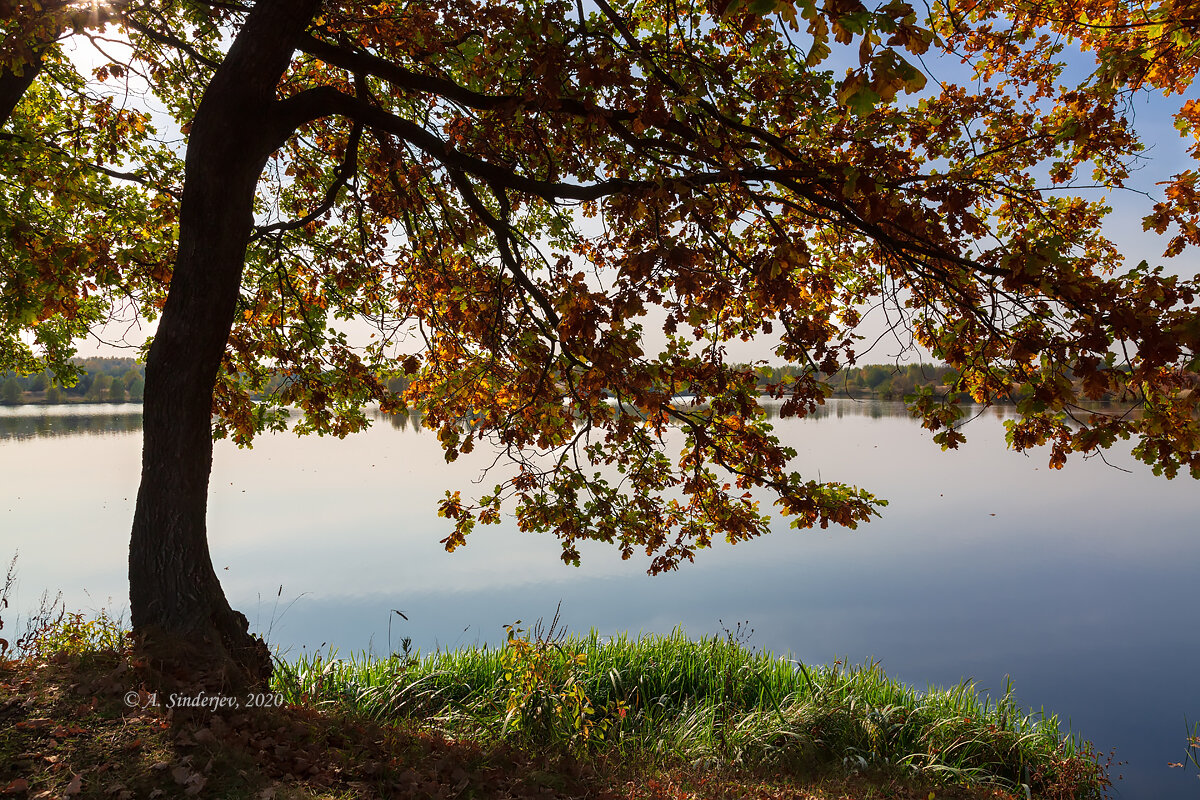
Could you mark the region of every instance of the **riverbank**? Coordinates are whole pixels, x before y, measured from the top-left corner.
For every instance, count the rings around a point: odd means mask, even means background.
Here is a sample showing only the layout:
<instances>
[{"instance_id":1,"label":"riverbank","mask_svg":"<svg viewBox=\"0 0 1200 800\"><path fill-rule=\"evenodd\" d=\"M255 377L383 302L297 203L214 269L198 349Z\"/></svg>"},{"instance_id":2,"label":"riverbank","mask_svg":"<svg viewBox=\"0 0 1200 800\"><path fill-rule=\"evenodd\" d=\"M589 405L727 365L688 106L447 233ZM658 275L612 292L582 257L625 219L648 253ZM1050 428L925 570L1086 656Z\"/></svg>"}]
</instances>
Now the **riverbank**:
<instances>
[{"instance_id":1,"label":"riverbank","mask_svg":"<svg viewBox=\"0 0 1200 800\"><path fill-rule=\"evenodd\" d=\"M148 694L128 653L97 647L111 640L113 629L69 617L17 660L0 662L0 795L19 797L94 797L367 798L371 797L582 798L987 798L1024 797L1024 782L1034 797L1099 797L1105 774L1085 748L1059 735L1054 722L1022 716L1010 697L984 702L966 685L944 693L916 693L889 680L876 667L804 667L745 648L734 636L691 642L681 635L608 641L515 631L505 647L375 659L316 659L280 665L271 691L252 698Z\"/></svg>"},{"instance_id":2,"label":"riverbank","mask_svg":"<svg viewBox=\"0 0 1200 800\"><path fill-rule=\"evenodd\" d=\"M505 741L533 749L600 755L658 770L687 765L791 775L873 775L918 785L986 787L1047 797L1100 797L1108 780L1087 743L1062 732L1057 718L1026 713L1010 690L1001 698L984 697L968 682L949 689L916 690L888 677L877 664L810 666L745 646L742 627L712 639L690 640L682 632L636 639L565 636L552 625L528 632L512 627L504 648L466 648L424 656L400 653L388 658L303 658L278 670L274 687L288 703L334 708L380 721L428 720L447 735L479 741Z\"/></svg>"}]
</instances>

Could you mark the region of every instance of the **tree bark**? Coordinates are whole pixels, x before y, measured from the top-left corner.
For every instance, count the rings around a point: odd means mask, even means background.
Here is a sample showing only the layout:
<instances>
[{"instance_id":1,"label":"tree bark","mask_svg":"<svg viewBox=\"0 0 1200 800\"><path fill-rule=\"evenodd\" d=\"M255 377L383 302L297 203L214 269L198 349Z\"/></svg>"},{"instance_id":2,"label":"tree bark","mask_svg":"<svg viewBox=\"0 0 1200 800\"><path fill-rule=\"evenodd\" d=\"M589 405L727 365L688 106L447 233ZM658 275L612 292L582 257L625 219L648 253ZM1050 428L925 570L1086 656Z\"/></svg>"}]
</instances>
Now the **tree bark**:
<instances>
[{"instance_id":1,"label":"tree bark","mask_svg":"<svg viewBox=\"0 0 1200 800\"><path fill-rule=\"evenodd\" d=\"M0 130L4 127L24 95L43 68L40 50L36 54L36 60L32 63L24 64L19 75L14 69L6 68L0 70Z\"/></svg>"},{"instance_id":2,"label":"tree bark","mask_svg":"<svg viewBox=\"0 0 1200 800\"><path fill-rule=\"evenodd\" d=\"M192 124L185 160L185 182L180 211L179 246L168 296L147 360L144 397L143 464L129 554L131 621L142 650L165 678L191 681L216 679L228 686L250 687L264 684L272 665L264 642L248 633L246 618L229 606L212 565L207 539L206 510L212 459L211 416L213 387L235 313L246 251L253 225L252 208L257 184L267 157L280 145L278 124L274 122L276 85L290 61L296 41L319 6L321 0L258 0L203 96Z\"/></svg>"},{"instance_id":3,"label":"tree bark","mask_svg":"<svg viewBox=\"0 0 1200 800\"><path fill-rule=\"evenodd\" d=\"M44 69L44 56L46 48L58 38L58 29L50 31L43 30L41 35L29 43L28 60L23 60L0 68L0 129L4 128L18 105L32 84Z\"/></svg>"}]
</instances>

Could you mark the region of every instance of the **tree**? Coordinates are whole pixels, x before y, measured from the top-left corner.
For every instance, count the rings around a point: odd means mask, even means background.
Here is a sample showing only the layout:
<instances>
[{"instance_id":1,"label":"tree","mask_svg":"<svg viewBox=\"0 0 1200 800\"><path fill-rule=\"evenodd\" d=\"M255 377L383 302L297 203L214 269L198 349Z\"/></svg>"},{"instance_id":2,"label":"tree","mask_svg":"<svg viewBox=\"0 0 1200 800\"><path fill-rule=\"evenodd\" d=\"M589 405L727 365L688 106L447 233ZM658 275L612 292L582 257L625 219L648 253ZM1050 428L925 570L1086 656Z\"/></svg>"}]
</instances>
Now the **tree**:
<instances>
[{"instance_id":1,"label":"tree","mask_svg":"<svg viewBox=\"0 0 1200 800\"><path fill-rule=\"evenodd\" d=\"M863 368L863 373L862 377L865 384L870 390L875 390L886 380L890 377L890 372L888 368L878 365L868 365Z\"/></svg>"},{"instance_id":2,"label":"tree","mask_svg":"<svg viewBox=\"0 0 1200 800\"><path fill-rule=\"evenodd\" d=\"M4 404L13 405L20 403L23 393L20 383L16 375L9 375L0 386L0 399Z\"/></svg>"},{"instance_id":3,"label":"tree","mask_svg":"<svg viewBox=\"0 0 1200 800\"><path fill-rule=\"evenodd\" d=\"M1122 107L1124 89L1138 89L1139 63L1153 64L1155 85L1182 93L1194 73L1195 32L1157 6L1158 27L1126 24L1123 10L1100 1L1048 15L1019 3L936 6L927 19L902 0L880 6L788 0L578 5L554 0L510 4L177 0L126 4L89 19L68 4L20 6L6 32L4 86L25 84L2 142L20 157L2 162L33 190L7 182L9 247L19 276L0 287L9 363L65 370L69 336L103 318L105 303L132 300L146 316L162 315L146 360L143 469L130 547L131 621L148 655L165 665L215 668L227 681L257 681L270 669L265 650L225 599L208 554L205 513L213 434L246 442L300 410L299 431L344 435L367 424L361 406L420 407L451 460L487 440L509 455L515 471L477 499L447 491L439 512L452 522L448 550L511 507L522 529L554 532L572 563L584 538L613 543L625 557L644 550L654 572L673 568L720 536L736 543L767 531L766 496L799 527L858 524L883 503L859 488L810 480L792 470L759 405L756 366L726 361L725 342L778 333L776 355L802 370L767 387L789 416L811 412L832 390L823 378L856 359L861 308L885 301L902 327L960 374L950 398L923 393L913 405L944 448L958 445L959 389L986 403L1019 392L1021 418L1009 432L1014 447L1050 443L1052 463L1137 435L1139 456L1166 472L1200 471L1194 383L1200 332L1195 283L1143 265L1128 269L1101 230L1104 203L1040 188L1038 174L1064 187L1082 172L1118 188L1139 145ZM184 162L153 135L153 119L87 84L46 33L118 26L133 52L96 72L105 81L141 78L188 137ZM1199 206L1184 173L1150 224L1183 231L1167 249L1192 245ZM1059 88L1054 35L1073 37L1100 55L1098 72L1078 87ZM930 86L915 62L935 47L971 57L979 84ZM1137 393L1142 415L1081 415L1082 401L1117 389ZM858 44L844 78L824 69L836 47ZM338 325L351 318L373 322L376 338L357 344ZM261 404L251 402L281 372L286 381ZM1106 19L1142 43L1128 48ZM1192 134L1195 102L1178 117ZM52 226L67 206L72 224ZM33 329L33 349L15 332Z\"/></svg>"},{"instance_id":4,"label":"tree","mask_svg":"<svg viewBox=\"0 0 1200 800\"><path fill-rule=\"evenodd\" d=\"M104 29L111 4L50 0L46 2L6 2L0 6L0 161L4 166L3 209L0 224L0 336L0 367L28 374L49 367L62 387L73 387L81 374L71 360L74 342L123 306L135 302L145 320L153 320L164 295L173 256L176 203L171 196L180 164L171 144L154 140L148 112L125 106L112 92L98 91L63 54L60 40Z\"/></svg>"},{"instance_id":5,"label":"tree","mask_svg":"<svg viewBox=\"0 0 1200 800\"><path fill-rule=\"evenodd\" d=\"M85 395L88 400L95 402L110 399L110 391L114 382L112 376L106 373L100 372L95 375Z\"/></svg>"},{"instance_id":6,"label":"tree","mask_svg":"<svg viewBox=\"0 0 1200 800\"><path fill-rule=\"evenodd\" d=\"M122 379L129 399L135 402L141 401L144 390L144 381L141 373L138 369L131 368L125 374Z\"/></svg>"}]
</instances>

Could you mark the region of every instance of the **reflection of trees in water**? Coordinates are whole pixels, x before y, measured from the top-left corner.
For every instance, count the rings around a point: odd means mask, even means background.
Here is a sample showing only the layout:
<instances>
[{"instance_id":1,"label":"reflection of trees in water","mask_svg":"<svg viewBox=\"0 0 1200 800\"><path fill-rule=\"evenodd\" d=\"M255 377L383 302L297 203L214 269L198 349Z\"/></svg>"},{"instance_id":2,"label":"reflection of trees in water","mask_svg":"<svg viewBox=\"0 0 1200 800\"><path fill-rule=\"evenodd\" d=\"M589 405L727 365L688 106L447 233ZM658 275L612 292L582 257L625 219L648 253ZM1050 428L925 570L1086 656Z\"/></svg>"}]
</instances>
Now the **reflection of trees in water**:
<instances>
[{"instance_id":1,"label":"reflection of trees in water","mask_svg":"<svg viewBox=\"0 0 1200 800\"><path fill-rule=\"evenodd\" d=\"M844 417L861 416L876 418L903 416L909 416L902 402L875 399L859 400L838 399L830 400L807 415L808 418ZM418 432L424 429L422 411L416 410L393 414L386 414L375 408L370 413L375 423L387 421L396 430ZM784 401L765 400L761 402L767 421L780 419L779 411Z\"/></svg>"},{"instance_id":2,"label":"reflection of trees in water","mask_svg":"<svg viewBox=\"0 0 1200 800\"><path fill-rule=\"evenodd\" d=\"M407 431L411 428L414 432L422 430L422 425L423 413L418 410L414 410L392 414L386 414L375 408L373 416L376 421L387 420L393 428L403 431Z\"/></svg>"},{"instance_id":3,"label":"reflection of trees in water","mask_svg":"<svg viewBox=\"0 0 1200 800\"><path fill-rule=\"evenodd\" d=\"M141 411L115 413L88 413L61 415L0 415L0 440L77 435L113 435L141 431ZM909 417L903 402L874 399L857 400L836 398L828 401L807 415L809 419L860 417L876 419L887 417ZM369 412L376 424L386 421L396 430L419 432L423 430L423 413L417 410L387 415L376 408ZM1015 414L1015 408L1008 406L995 406L986 410L977 406L963 405L967 420L983 412L999 419L1007 419ZM780 420L779 413L782 401L767 400L761 403L768 421ZM1113 404L1096 403L1093 410L1103 413L1139 413Z\"/></svg>"},{"instance_id":4,"label":"reflection of trees in water","mask_svg":"<svg viewBox=\"0 0 1200 800\"><path fill-rule=\"evenodd\" d=\"M887 417L912 417L903 401L872 398L861 399L841 398L831 398L806 416L810 419L860 417L879 419ZM1096 401L1071 409L1071 414L1078 418L1094 413L1116 416L1131 414L1135 416L1140 414L1141 410L1130 405L1103 401ZM977 404L965 403L960 406L964 415L963 420L968 421L978 416L989 415L999 420L1016 419L1019 415L1015 405L999 404L986 408ZM783 401L769 400L761 402L768 420L777 420ZM913 424L919 424L918 420L913 419Z\"/></svg>"},{"instance_id":5,"label":"reflection of trees in water","mask_svg":"<svg viewBox=\"0 0 1200 800\"><path fill-rule=\"evenodd\" d=\"M142 425L142 416L140 411L129 412L32 415L27 414L15 415L0 414L0 440L79 435L113 435L140 432ZM376 409L370 414L377 424L386 419L395 429L421 431L423 413L417 411L393 415L385 414Z\"/></svg>"},{"instance_id":6,"label":"reflection of trees in water","mask_svg":"<svg viewBox=\"0 0 1200 800\"><path fill-rule=\"evenodd\" d=\"M854 417L866 417L877 419L886 417L909 416L902 402L873 399L858 400L839 398L834 398L818 406L804 417L810 419ZM780 410L784 401L765 400L761 402L767 421L780 419Z\"/></svg>"},{"instance_id":7,"label":"reflection of trees in water","mask_svg":"<svg viewBox=\"0 0 1200 800\"><path fill-rule=\"evenodd\" d=\"M0 439L20 439L80 435L94 435L98 436L122 434L140 431L142 426L142 416L139 412L59 415L0 415Z\"/></svg>"}]
</instances>

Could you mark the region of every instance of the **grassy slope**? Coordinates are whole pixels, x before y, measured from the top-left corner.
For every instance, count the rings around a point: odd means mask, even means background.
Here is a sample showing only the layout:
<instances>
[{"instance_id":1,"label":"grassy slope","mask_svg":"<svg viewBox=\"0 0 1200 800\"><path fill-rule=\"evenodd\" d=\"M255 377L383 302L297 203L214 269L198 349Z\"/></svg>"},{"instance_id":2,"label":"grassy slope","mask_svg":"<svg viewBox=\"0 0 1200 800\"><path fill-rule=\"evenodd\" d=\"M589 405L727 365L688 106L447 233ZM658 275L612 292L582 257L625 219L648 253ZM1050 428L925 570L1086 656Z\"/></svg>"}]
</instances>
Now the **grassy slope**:
<instances>
[{"instance_id":1,"label":"grassy slope","mask_svg":"<svg viewBox=\"0 0 1200 800\"><path fill-rule=\"evenodd\" d=\"M601 753L589 756L547 755L501 742L456 739L410 724L377 724L357 715L302 706L194 715L190 720L160 707L130 708L123 697L138 682L137 671L124 656L111 653L55 656L0 663L0 794L13 797L152 798L156 797L273 798L649 798L887 798L927 800L931 789L917 782L890 778L702 768L680 763L630 762ZM937 798L1009 798L996 790L937 787Z\"/></svg>"},{"instance_id":2,"label":"grassy slope","mask_svg":"<svg viewBox=\"0 0 1200 800\"><path fill-rule=\"evenodd\" d=\"M662 768L677 764L746 769L777 774L866 771L947 785L988 785L1048 797L1101 797L1107 779L1086 744L1060 734L1057 719L1026 714L1009 693L997 700L979 696L971 684L920 693L886 677L876 665L807 668L795 662L745 648L732 637L692 641L681 634L606 641L594 636L577 638L516 632L500 650L468 649L415 657L302 660L277 672L275 688L291 701L347 710L377 720L429 719L453 735L612 756Z\"/></svg>"},{"instance_id":3,"label":"grassy slope","mask_svg":"<svg viewBox=\"0 0 1200 800\"><path fill-rule=\"evenodd\" d=\"M733 638L691 641L680 634L631 640L570 639L536 627L532 636L515 629L505 647L383 659L321 660L279 665L269 707L238 709L171 709L171 695L151 696L119 622L104 615L91 619L59 611L38 616L16 646L20 659L0 659L0 797L193 798L670 798L1014 798L1005 788L1049 798L1100 796L1105 774L1086 750L1059 736L1055 722L1024 717L1009 696L998 702L980 700L968 684L947 692L918 693L889 680L876 667L807 669L745 648Z\"/></svg>"}]
</instances>

